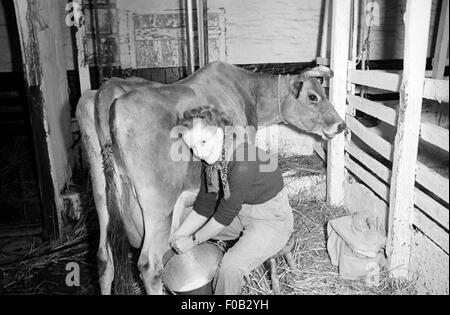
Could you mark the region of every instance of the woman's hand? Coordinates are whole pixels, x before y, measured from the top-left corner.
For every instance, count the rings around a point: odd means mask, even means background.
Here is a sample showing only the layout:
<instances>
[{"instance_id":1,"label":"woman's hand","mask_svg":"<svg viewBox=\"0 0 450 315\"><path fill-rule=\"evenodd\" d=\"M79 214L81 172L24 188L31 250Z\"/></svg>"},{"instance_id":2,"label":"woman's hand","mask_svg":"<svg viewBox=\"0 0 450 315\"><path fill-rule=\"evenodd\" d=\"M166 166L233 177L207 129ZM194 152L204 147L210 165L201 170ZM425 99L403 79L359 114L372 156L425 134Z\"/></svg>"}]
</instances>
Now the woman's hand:
<instances>
[{"instance_id":1,"label":"woman's hand","mask_svg":"<svg viewBox=\"0 0 450 315\"><path fill-rule=\"evenodd\" d=\"M186 252L193 248L196 245L193 240L192 237L188 236L181 236L174 238L174 239L170 244L171 248L175 250L178 254L181 254Z\"/></svg>"}]
</instances>

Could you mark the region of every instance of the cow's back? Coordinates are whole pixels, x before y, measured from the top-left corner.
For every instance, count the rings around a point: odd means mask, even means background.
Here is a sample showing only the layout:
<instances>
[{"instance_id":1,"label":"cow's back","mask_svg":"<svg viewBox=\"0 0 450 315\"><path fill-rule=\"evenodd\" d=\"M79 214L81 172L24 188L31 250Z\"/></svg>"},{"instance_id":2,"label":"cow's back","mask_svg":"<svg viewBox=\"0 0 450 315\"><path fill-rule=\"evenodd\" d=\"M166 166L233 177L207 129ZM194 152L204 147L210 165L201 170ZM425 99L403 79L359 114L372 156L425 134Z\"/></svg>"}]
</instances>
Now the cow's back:
<instances>
[{"instance_id":1,"label":"cow's back","mask_svg":"<svg viewBox=\"0 0 450 315\"><path fill-rule=\"evenodd\" d=\"M235 125L244 126L250 125L257 126L257 120L256 109L253 105L254 101L249 87L252 79L250 73L237 67L220 61L216 61L199 70L187 78L177 83L188 87L195 91L201 105L213 105L225 112L231 117Z\"/></svg>"}]
</instances>

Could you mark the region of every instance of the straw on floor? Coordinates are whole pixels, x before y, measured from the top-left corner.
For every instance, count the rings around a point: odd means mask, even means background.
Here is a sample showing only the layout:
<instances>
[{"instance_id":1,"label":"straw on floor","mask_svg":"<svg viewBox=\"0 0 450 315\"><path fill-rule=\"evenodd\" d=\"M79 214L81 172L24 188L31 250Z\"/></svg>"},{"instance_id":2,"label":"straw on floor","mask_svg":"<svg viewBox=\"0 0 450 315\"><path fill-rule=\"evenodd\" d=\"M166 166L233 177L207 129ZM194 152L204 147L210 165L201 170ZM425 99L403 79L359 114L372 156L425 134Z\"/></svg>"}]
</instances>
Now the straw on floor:
<instances>
[{"instance_id":1,"label":"straw on floor","mask_svg":"<svg viewBox=\"0 0 450 315\"><path fill-rule=\"evenodd\" d=\"M368 287L364 281L354 281L344 280L339 277L338 269L332 265L326 250L326 223L330 220L348 214L345 209L330 207L323 202L312 201L301 203L294 208L295 229L294 233L295 245L292 251L298 270L295 274L288 266L284 259L278 257L277 264L277 269L281 290L281 294L286 295L409 295L415 293L413 282L391 279L386 272L381 275L380 285L376 287ZM244 293L250 295L273 295L268 266L261 266L247 278Z\"/></svg>"}]
</instances>

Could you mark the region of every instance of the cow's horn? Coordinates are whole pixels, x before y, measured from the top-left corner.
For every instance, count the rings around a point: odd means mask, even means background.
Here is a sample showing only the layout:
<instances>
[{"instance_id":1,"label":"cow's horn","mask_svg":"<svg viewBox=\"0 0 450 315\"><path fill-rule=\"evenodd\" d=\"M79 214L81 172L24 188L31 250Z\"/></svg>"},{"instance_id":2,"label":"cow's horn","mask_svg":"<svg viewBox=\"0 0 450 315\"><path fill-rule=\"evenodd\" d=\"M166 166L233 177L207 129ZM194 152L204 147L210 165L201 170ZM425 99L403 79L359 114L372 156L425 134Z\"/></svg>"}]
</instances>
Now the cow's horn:
<instances>
[{"instance_id":1,"label":"cow's horn","mask_svg":"<svg viewBox=\"0 0 450 315\"><path fill-rule=\"evenodd\" d=\"M309 69L303 72L301 75L302 78L321 77L328 78L332 78L334 75L333 71L329 68L321 65L310 69Z\"/></svg>"}]
</instances>

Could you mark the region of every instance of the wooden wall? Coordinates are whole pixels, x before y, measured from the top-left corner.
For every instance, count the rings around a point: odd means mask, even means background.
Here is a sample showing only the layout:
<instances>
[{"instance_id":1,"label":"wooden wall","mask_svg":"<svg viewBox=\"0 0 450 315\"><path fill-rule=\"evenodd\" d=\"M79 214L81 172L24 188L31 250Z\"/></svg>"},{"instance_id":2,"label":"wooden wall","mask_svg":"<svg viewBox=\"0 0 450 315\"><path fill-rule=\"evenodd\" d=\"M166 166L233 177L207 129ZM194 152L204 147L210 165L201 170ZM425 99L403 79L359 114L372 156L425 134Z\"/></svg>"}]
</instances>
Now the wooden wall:
<instances>
[{"instance_id":1,"label":"wooden wall","mask_svg":"<svg viewBox=\"0 0 450 315\"><path fill-rule=\"evenodd\" d=\"M406 9L406 4L407 0L378 0L374 3L378 4L380 13L377 25L373 26L370 31L370 59L402 59L404 46L405 32L405 26L403 21L403 17ZM440 0L432 0L432 6L430 34L431 39L428 44L428 57L434 56L434 49L436 38L439 16L438 11L442 1ZM361 14L360 27L360 35L364 38L365 15ZM361 8L364 8L364 4L367 0L360 0Z\"/></svg>"},{"instance_id":2,"label":"wooden wall","mask_svg":"<svg viewBox=\"0 0 450 315\"><path fill-rule=\"evenodd\" d=\"M211 11L216 12L223 12L225 35L225 61L235 64L306 62L314 60L319 52L319 40L322 28L324 1L293 0L209 0L208 4ZM119 13L128 12L129 14L146 15L167 11L179 11L185 1L176 0L101 0L102 6L100 14L103 35L108 38L105 50L115 52L114 62L119 65L121 61L120 42L125 39L126 34L119 34ZM404 28L402 24L402 18L405 7L406 0L376 0L380 7L380 26L374 27L371 31L371 59L393 59L400 58L403 50ZM10 29L11 13L8 7L9 1L0 1L0 72L11 72L21 59L17 57L16 37ZM64 44L66 63L68 70L74 70L73 51L70 28L63 25ZM436 10L440 7L441 0L433 0L433 5L431 22L434 27L436 23ZM61 4L61 19L64 20L67 13ZM430 57L436 41L432 40L429 46ZM432 38L434 39L436 31L432 26ZM129 64L129 60L124 60L125 67ZM57 0L65 3L65 0Z\"/></svg>"}]
</instances>

